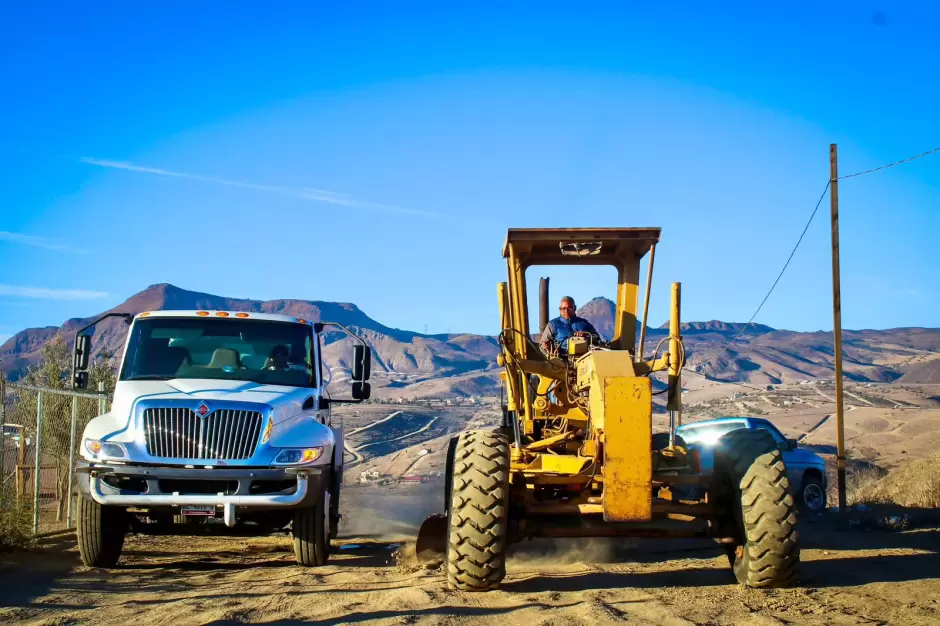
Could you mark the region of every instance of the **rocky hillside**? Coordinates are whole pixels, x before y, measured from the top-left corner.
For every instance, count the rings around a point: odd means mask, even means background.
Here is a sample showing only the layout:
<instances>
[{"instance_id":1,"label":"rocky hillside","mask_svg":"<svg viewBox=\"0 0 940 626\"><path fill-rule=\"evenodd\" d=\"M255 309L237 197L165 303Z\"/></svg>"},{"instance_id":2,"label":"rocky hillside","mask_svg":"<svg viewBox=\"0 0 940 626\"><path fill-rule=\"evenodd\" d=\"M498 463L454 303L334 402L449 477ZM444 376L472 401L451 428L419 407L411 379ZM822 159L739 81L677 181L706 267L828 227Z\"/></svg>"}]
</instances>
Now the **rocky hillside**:
<instances>
[{"instance_id":1,"label":"rocky hillside","mask_svg":"<svg viewBox=\"0 0 940 626\"><path fill-rule=\"evenodd\" d=\"M167 284L160 284L149 287L108 312L127 312L135 314L150 310L222 310L286 314L315 321L326 320L342 323L364 338L374 349L374 371L379 374L409 375L414 379L463 374L471 371L495 368L496 342L494 338L469 335L426 335L387 327L372 319L353 304L318 301L288 300L261 301L230 298L189 291ZM16 334L0 347L0 370L14 380L38 359L41 347L59 331L70 345L77 331L95 318L67 320L61 328L52 327L28 329ZM120 354L126 337L126 326L120 318L111 318L96 326L93 341L94 351L108 350ZM327 333L324 353L327 364L334 368L346 369L351 357L351 342L342 332Z\"/></svg>"},{"instance_id":2,"label":"rocky hillside","mask_svg":"<svg viewBox=\"0 0 940 626\"><path fill-rule=\"evenodd\" d=\"M387 327L371 318L353 304L302 300L280 300L264 301L228 298L184 290L168 284L159 284L138 293L111 311L137 313L148 310L173 309L196 309L280 313L311 319L337 321L353 329L373 347L376 395L474 395L496 390L495 363L498 346L495 337L469 334L429 335ZM745 325L714 320L682 324L688 367L716 380L770 384L832 377L834 373L832 334L827 332L803 333L775 329L757 324L749 326L741 337L726 349L730 341L740 334ZM921 383L940 383L940 329L903 328L884 330L844 331L844 365L847 378L855 381ZM68 320L61 328L49 327L22 330L0 346L0 370L14 380L38 359L41 346L59 332L71 343L76 331L94 318ZM614 326L614 304L605 298L595 298L580 307L579 314L590 320L605 338L611 338ZM126 336L126 326L117 318L98 325L92 342L97 350L106 349L120 353ZM326 336L325 361L341 376L348 367L352 343L339 332ZM645 354L649 357L659 341L668 335L668 323L658 328L648 328Z\"/></svg>"}]
</instances>

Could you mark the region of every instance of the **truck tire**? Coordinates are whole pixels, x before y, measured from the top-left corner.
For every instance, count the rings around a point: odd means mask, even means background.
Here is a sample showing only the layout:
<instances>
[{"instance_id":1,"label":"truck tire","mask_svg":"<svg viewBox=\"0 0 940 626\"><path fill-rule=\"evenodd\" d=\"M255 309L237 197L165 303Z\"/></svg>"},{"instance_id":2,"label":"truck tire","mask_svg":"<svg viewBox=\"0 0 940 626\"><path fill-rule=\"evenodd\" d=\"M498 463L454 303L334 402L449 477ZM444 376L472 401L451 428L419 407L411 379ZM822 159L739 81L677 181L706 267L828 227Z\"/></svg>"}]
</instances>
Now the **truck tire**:
<instances>
[{"instance_id":1,"label":"truck tire","mask_svg":"<svg viewBox=\"0 0 940 626\"><path fill-rule=\"evenodd\" d=\"M737 581L747 587L758 588L788 587L795 583L798 575L800 552L797 529L799 518L797 507L789 490L789 483L782 455L771 435L765 431L753 429L739 429L722 436L715 451L715 480L714 501L724 513L719 513L718 525L720 534L734 536L736 544L727 546L729 559Z\"/></svg>"},{"instance_id":2,"label":"truck tire","mask_svg":"<svg viewBox=\"0 0 940 626\"><path fill-rule=\"evenodd\" d=\"M101 505L85 495L80 495L78 500L77 537L80 556L84 566L110 568L116 565L122 551L128 524L127 512L121 508Z\"/></svg>"},{"instance_id":3,"label":"truck tire","mask_svg":"<svg viewBox=\"0 0 940 626\"><path fill-rule=\"evenodd\" d=\"M820 513L826 509L826 495L823 483L820 479L813 475L804 475L798 500L801 509L809 513Z\"/></svg>"},{"instance_id":4,"label":"truck tire","mask_svg":"<svg viewBox=\"0 0 940 626\"><path fill-rule=\"evenodd\" d=\"M328 560L330 545L328 534L329 528L326 518L326 490L313 506L295 509L292 526L293 544L296 561L299 565L309 567L316 567L324 565Z\"/></svg>"},{"instance_id":5,"label":"truck tire","mask_svg":"<svg viewBox=\"0 0 940 626\"><path fill-rule=\"evenodd\" d=\"M500 432L479 430L461 433L455 446L448 518L447 580L450 588L467 591L482 591L495 589L505 576L505 560L508 541L509 481L510 453L508 438Z\"/></svg>"}]
</instances>

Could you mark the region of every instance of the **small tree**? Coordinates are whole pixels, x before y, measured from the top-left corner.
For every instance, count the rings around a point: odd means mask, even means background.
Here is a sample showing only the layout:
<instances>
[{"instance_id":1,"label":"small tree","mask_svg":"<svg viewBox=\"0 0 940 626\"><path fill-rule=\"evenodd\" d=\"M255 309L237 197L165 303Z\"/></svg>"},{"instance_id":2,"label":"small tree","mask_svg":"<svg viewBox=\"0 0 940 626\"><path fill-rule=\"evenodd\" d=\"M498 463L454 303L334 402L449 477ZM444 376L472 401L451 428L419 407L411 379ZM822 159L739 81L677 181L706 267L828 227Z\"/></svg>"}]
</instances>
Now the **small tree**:
<instances>
[{"instance_id":1,"label":"small tree","mask_svg":"<svg viewBox=\"0 0 940 626\"><path fill-rule=\"evenodd\" d=\"M57 468L57 520L61 521L65 503L70 492L68 463L71 455L72 397L49 393L43 395L42 460L52 460ZM39 361L28 369L23 379L23 384L54 390L66 390L70 388L69 376L72 356L68 345L59 334L42 347ZM113 391L115 382L115 366L113 353L103 350L95 358L89 368L89 391L97 391L99 382L103 382L106 394ZM35 440L37 407L37 393L18 393L13 408L13 414L19 423L24 424ZM97 415L98 401L87 398L79 398L76 407L76 431L78 440L89 420Z\"/></svg>"}]
</instances>

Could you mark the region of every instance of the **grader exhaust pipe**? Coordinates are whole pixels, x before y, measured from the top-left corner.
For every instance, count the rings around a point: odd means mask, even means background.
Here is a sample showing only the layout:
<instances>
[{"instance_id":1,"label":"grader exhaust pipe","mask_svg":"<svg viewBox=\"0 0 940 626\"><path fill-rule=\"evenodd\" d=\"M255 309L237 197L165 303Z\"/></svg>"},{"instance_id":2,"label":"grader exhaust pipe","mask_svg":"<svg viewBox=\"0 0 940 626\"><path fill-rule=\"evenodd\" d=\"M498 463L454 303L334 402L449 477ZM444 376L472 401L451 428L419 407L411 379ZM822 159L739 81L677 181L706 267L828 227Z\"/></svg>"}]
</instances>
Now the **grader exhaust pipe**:
<instances>
[{"instance_id":1,"label":"grader exhaust pipe","mask_svg":"<svg viewBox=\"0 0 940 626\"><path fill-rule=\"evenodd\" d=\"M538 333L541 334L544 330L549 321L549 277L541 277L539 283L539 322Z\"/></svg>"}]
</instances>

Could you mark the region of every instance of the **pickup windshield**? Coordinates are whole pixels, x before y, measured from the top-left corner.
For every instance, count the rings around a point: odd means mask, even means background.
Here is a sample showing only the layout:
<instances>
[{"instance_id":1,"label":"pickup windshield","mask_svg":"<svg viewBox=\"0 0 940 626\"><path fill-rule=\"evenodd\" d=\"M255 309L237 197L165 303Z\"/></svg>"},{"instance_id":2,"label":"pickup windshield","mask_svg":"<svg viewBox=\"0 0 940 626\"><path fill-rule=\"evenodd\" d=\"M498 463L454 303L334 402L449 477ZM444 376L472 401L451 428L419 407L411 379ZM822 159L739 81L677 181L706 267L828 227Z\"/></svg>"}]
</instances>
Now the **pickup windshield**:
<instances>
[{"instance_id":1,"label":"pickup windshield","mask_svg":"<svg viewBox=\"0 0 940 626\"><path fill-rule=\"evenodd\" d=\"M304 324L264 320L221 318L183 318L155 317L136 320L133 326L119 380L219 379L251 381L263 384L308 387L316 386L312 327Z\"/></svg>"}]
</instances>

